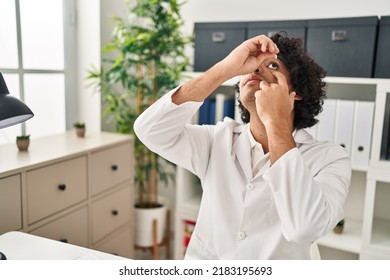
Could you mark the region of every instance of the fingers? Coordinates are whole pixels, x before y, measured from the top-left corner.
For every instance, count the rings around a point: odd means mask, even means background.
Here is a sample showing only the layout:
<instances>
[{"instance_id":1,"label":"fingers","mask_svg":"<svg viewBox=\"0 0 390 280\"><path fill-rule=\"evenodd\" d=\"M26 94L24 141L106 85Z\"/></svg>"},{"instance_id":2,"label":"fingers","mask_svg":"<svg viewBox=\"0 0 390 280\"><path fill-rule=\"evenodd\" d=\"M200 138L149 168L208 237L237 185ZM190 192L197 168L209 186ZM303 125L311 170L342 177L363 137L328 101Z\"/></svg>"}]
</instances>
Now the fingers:
<instances>
[{"instance_id":1,"label":"fingers","mask_svg":"<svg viewBox=\"0 0 390 280\"><path fill-rule=\"evenodd\" d=\"M251 53L256 56L260 54L261 53L269 52L274 54L279 53L279 50L277 46L271 39L264 35L259 35L261 36L257 36L250 39L249 40L251 43Z\"/></svg>"},{"instance_id":2,"label":"fingers","mask_svg":"<svg viewBox=\"0 0 390 280\"><path fill-rule=\"evenodd\" d=\"M277 80L277 84L281 85L288 86L288 84L286 78L281 72L277 71L271 71L271 72Z\"/></svg>"},{"instance_id":3,"label":"fingers","mask_svg":"<svg viewBox=\"0 0 390 280\"><path fill-rule=\"evenodd\" d=\"M233 50L222 62L225 66L222 68L229 69L229 73L225 75L231 77L246 74L253 72L266 58L270 57L274 57L279 51L279 50L272 40L264 35L259 35L261 36L254 37L245 41Z\"/></svg>"},{"instance_id":4,"label":"fingers","mask_svg":"<svg viewBox=\"0 0 390 280\"><path fill-rule=\"evenodd\" d=\"M264 80L260 82L259 86L260 90L266 90L269 86L269 84L265 81Z\"/></svg>"},{"instance_id":5,"label":"fingers","mask_svg":"<svg viewBox=\"0 0 390 280\"><path fill-rule=\"evenodd\" d=\"M277 53L279 52L279 50L277 46L272 40L265 36L259 36L262 38L260 38L258 43L262 52L265 53L263 52Z\"/></svg>"},{"instance_id":6,"label":"fingers","mask_svg":"<svg viewBox=\"0 0 390 280\"><path fill-rule=\"evenodd\" d=\"M268 40L265 42L259 42L259 43L261 47L261 51L264 53L268 51L271 53L278 53L279 51L276 45L277 44L274 44L272 40Z\"/></svg>"},{"instance_id":7,"label":"fingers","mask_svg":"<svg viewBox=\"0 0 390 280\"><path fill-rule=\"evenodd\" d=\"M277 81L277 84L282 86L288 89L288 83L286 78L282 73L275 71L273 71L272 74L276 77ZM293 91L289 93L290 97L295 100L301 100L303 99L299 96L297 94L295 91Z\"/></svg>"}]
</instances>

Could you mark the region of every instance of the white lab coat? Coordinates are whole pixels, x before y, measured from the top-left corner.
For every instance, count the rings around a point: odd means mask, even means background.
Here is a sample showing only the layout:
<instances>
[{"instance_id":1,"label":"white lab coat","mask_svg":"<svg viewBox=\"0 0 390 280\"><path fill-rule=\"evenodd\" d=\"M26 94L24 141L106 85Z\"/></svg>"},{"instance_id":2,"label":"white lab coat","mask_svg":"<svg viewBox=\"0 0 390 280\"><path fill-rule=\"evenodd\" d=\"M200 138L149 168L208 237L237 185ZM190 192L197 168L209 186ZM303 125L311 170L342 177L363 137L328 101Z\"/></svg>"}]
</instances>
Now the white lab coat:
<instances>
[{"instance_id":1,"label":"white lab coat","mask_svg":"<svg viewBox=\"0 0 390 280\"><path fill-rule=\"evenodd\" d=\"M143 143L152 150L170 161L191 171L201 179L203 194L196 225L184 259L310 259L310 245L331 230L344 216L344 204L347 196L351 173L350 161L345 151L338 145L316 141L304 130L299 130L293 133L297 147L287 152L270 167L269 161L254 178L251 166L251 148L245 125L227 119L214 125L191 125L189 122L202 103L198 102L188 102L178 106L170 101L176 88L168 93L146 110L137 120L134 127L136 134Z\"/></svg>"}]
</instances>

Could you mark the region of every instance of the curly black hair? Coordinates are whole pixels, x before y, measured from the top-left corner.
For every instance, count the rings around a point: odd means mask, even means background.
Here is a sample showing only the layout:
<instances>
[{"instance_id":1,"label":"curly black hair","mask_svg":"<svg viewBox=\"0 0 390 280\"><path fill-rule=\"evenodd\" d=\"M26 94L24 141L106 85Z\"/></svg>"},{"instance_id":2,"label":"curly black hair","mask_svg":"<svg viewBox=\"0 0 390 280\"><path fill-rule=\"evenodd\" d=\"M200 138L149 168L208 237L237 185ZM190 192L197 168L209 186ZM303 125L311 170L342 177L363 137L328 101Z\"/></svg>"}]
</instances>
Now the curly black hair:
<instances>
[{"instance_id":1,"label":"curly black hair","mask_svg":"<svg viewBox=\"0 0 390 280\"><path fill-rule=\"evenodd\" d=\"M326 97L326 93L325 88L326 84L323 80L327 72L312 59L303 46L303 40L300 38L289 38L283 33L281 32L276 34L269 38L279 47L278 59L279 59L283 62L289 71L292 88L302 99L300 100L296 100L294 106L294 126L296 129L307 128L314 125L319 121L315 118L322 110L323 101ZM244 123L248 123L250 120L250 115L248 111L239 100L239 106L241 114L241 118ZM239 87L237 83L235 87L239 93Z\"/></svg>"}]
</instances>

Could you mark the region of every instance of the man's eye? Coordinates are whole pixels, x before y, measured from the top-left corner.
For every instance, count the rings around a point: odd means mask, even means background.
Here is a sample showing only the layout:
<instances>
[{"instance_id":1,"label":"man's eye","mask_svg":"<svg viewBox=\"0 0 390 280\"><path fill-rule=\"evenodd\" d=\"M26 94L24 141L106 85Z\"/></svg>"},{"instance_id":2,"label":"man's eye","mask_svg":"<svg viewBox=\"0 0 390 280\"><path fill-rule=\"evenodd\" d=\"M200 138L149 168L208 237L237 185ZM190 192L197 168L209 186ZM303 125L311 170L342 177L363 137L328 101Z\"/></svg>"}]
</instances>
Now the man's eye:
<instances>
[{"instance_id":1,"label":"man's eye","mask_svg":"<svg viewBox=\"0 0 390 280\"><path fill-rule=\"evenodd\" d=\"M270 63L268 66L269 69L276 70L278 69L278 64L274 63Z\"/></svg>"}]
</instances>

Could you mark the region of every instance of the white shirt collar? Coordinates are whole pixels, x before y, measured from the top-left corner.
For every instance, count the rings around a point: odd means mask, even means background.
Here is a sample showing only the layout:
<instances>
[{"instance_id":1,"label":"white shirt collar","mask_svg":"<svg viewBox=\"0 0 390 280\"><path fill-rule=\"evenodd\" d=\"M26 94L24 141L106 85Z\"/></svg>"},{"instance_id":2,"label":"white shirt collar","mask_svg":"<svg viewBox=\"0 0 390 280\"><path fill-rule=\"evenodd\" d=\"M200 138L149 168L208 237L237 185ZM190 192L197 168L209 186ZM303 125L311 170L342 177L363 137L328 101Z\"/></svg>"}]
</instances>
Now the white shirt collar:
<instances>
[{"instance_id":1,"label":"white shirt collar","mask_svg":"<svg viewBox=\"0 0 390 280\"><path fill-rule=\"evenodd\" d=\"M254 148L255 145L258 144L261 146L261 144L255 140L250 130L250 126L248 123L247 127L247 131L248 135L251 148Z\"/></svg>"},{"instance_id":2,"label":"white shirt collar","mask_svg":"<svg viewBox=\"0 0 390 280\"><path fill-rule=\"evenodd\" d=\"M298 132L297 128L293 130L292 135L295 141L298 142L303 141L301 142L306 142L312 140L312 139L311 135L306 132L307 131ZM246 127L250 143L251 148L253 148L256 144L260 144L258 145L262 146L261 143L257 142L254 138L250 130L250 125L248 124L247 123Z\"/></svg>"}]
</instances>

